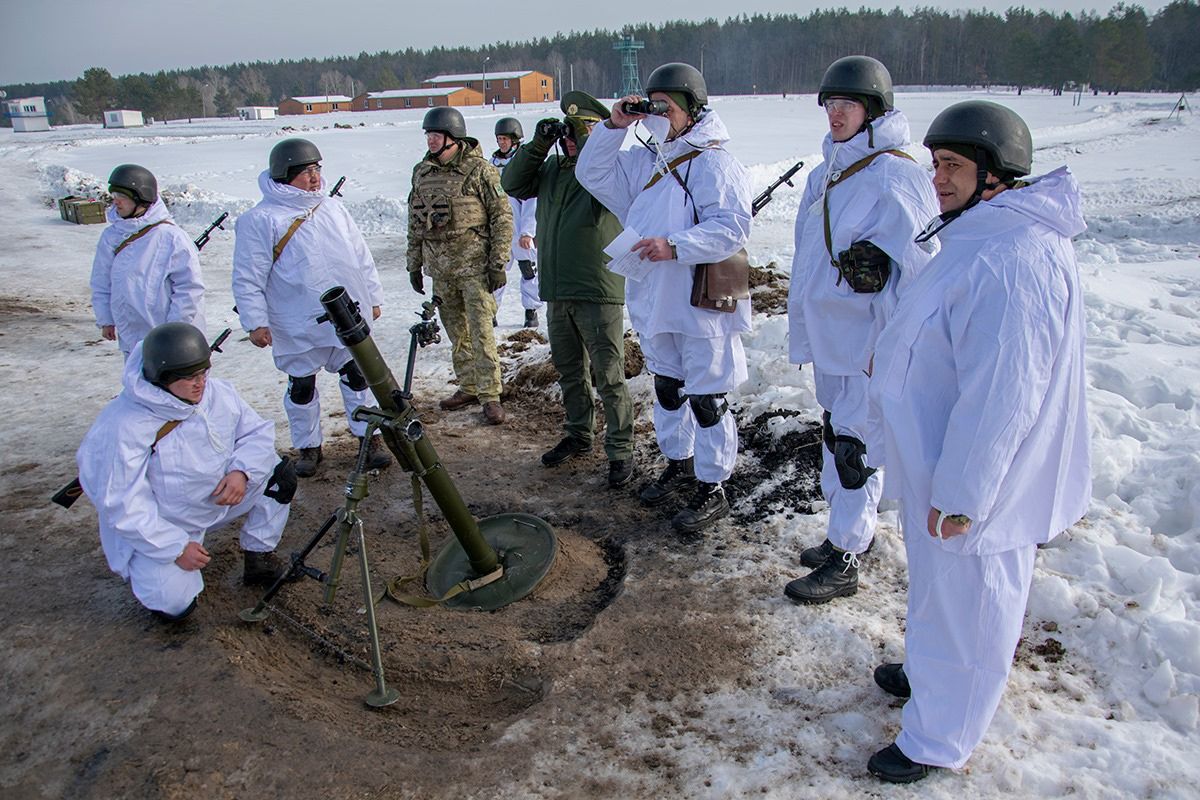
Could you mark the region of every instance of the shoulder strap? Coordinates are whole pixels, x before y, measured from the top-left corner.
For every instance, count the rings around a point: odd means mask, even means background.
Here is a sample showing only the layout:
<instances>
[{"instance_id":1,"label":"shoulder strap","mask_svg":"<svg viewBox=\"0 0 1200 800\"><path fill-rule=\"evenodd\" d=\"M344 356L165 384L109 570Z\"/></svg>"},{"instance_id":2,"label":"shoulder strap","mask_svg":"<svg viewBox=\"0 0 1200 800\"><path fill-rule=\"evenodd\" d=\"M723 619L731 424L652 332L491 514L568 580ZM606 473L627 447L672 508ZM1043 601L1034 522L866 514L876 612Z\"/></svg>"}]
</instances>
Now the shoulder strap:
<instances>
[{"instance_id":1,"label":"shoulder strap","mask_svg":"<svg viewBox=\"0 0 1200 800\"><path fill-rule=\"evenodd\" d=\"M163 224L173 224L170 220L164 219L146 226L127 237L114 248L114 256L118 254L129 245L149 233L151 229Z\"/></svg>"},{"instance_id":2,"label":"shoulder strap","mask_svg":"<svg viewBox=\"0 0 1200 800\"><path fill-rule=\"evenodd\" d=\"M160 441L183 422L183 420L169 420L158 430L154 442L151 447L151 453L155 452L156 447L159 441Z\"/></svg>"},{"instance_id":3,"label":"shoulder strap","mask_svg":"<svg viewBox=\"0 0 1200 800\"><path fill-rule=\"evenodd\" d=\"M702 150L692 150L667 163L668 172L674 173L677 167L697 157L701 154ZM664 173L656 172L646 184L643 188L643 191L655 185L664 175Z\"/></svg>"},{"instance_id":4,"label":"shoulder strap","mask_svg":"<svg viewBox=\"0 0 1200 800\"><path fill-rule=\"evenodd\" d=\"M273 247L273 258L272 263L277 262L289 241L303 223L315 214L316 210L320 209L320 203L304 215L295 219L278 243Z\"/></svg>"},{"instance_id":5,"label":"shoulder strap","mask_svg":"<svg viewBox=\"0 0 1200 800\"><path fill-rule=\"evenodd\" d=\"M831 263L836 267L837 263L832 251L832 237L830 224L828 196L831 189L868 166L878 157L887 154L915 161L912 157L904 151L896 149L888 149L875 152L853 163L845 169L830 175L830 179L825 188L823 195L824 234L827 251L830 256Z\"/></svg>"}]
</instances>

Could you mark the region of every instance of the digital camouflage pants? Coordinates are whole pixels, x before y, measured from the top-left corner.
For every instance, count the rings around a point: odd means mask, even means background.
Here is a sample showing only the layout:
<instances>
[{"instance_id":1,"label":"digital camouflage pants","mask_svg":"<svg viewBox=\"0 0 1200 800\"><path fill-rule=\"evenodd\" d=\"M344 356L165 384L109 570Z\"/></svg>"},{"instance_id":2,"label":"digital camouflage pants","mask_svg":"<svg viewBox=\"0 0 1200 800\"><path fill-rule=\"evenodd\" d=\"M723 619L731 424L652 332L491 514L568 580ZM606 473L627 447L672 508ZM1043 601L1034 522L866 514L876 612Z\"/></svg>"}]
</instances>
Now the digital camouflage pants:
<instances>
[{"instance_id":1,"label":"digital camouflage pants","mask_svg":"<svg viewBox=\"0 0 1200 800\"><path fill-rule=\"evenodd\" d=\"M483 275L451 279L434 279L433 292L443 300L439 310L442 326L451 342L453 366L461 391L478 397L481 403L499 400L502 388L499 361L492 322L497 310L495 299L488 289Z\"/></svg>"}]
</instances>

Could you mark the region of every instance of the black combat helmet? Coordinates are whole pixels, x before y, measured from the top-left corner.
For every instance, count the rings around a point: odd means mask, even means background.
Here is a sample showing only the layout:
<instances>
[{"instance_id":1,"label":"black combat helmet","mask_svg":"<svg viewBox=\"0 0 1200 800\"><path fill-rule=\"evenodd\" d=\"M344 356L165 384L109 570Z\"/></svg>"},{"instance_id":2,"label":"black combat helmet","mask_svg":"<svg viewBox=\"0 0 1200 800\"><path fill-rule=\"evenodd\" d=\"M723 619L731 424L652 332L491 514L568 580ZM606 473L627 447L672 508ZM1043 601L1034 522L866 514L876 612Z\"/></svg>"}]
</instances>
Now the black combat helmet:
<instances>
[{"instance_id":1,"label":"black combat helmet","mask_svg":"<svg viewBox=\"0 0 1200 800\"><path fill-rule=\"evenodd\" d=\"M940 147L970 146L986 155L986 168L1001 179L1025 176L1030 173L1032 157L1032 139L1028 127L1021 117L1009 108L993 102L981 100L970 100L957 103L943 110L932 121L922 143L932 151Z\"/></svg>"},{"instance_id":2,"label":"black combat helmet","mask_svg":"<svg viewBox=\"0 0 1200 800\"><path fill-rule=\"evenodd\" d=\"M161 387L181 378L189 376L202 369L207 369L210 365L211 349L202 332L191 324L180 322L171 322L155 326L142 341L143 375L147 381Z\"/></svg>"},{"instance_id":3,"label":"black combat helmet","mask_svg":"<svg viewBox=\"0 0 1200 800\"><path fill-rule=\"evenodd\" d=\"M494 133L495 136L506 135L518 141L523 138L523 130L519 121L513 117L503 117L496 122Z\"/></svg>"},{"instance_id":4,"label":"black combat helmet","mask_svg":"<svg viewBox=\"0 0 1200 800\"><path fill-rule=\"evenodd\" d=\"M454 139L463 139L467 137L467 133L465 121L461 113L456 109L448 106L431 108L425 115L422 126L425 132L440 132Z\"/></svg>"},{"instance_id":5,"label":"black combat helmet","mask_svg":"<svg viewBox=\"0 0 1200 800\"><path fill-rule=\"evenodd\" d=\"M652 71L645 84L645 91L648 96L654 92L680 92L689 99L686 111L693 115L708 103L708 96L705 81L699 70L688 64L680 62L671 62L660 66Z\"/></svg>"},{"instance_id":6,"label":"black combat helmet","mask_svg":"<svg viewBox=\"0 0 1200 800\"><path fill-rule=\"evenodd\" d=\"M823 105L827 97L847 96L863 100L870 120L876 119L894 108L894 96L892 80L887 68L879 61L869 56L855 55L841 58L833 62L826 70L820 84L818 94L818 104Z\"/></svg>"},{"instance_id":7,"label":"black combat helmet","mask_svg":"<svg viewBox=\"0 0 1200 800\"><path fill-rule=\"evenodd\" d=\"M277 182L287 182L289 178L289 170L317 163L323 159L316 145L306 139L298 138L289 138L279 142L272 148L269 159L270 177ZM292 173L293 179L296 173Z\"/></svg>"},{"instance_id":8,"label":"black combat helmet","mask_svg":"<svg viewBox=\"0 0 1200 800\"><path fill-rule=\"evenodd\" d=\"M118 191L130 197L138 204L149 206L155 202L158 196L157 183L155 176L147 169L139 165L133 164L123 164L114 168L109 179L109 194Z\"/></svg>"}]
</instances>

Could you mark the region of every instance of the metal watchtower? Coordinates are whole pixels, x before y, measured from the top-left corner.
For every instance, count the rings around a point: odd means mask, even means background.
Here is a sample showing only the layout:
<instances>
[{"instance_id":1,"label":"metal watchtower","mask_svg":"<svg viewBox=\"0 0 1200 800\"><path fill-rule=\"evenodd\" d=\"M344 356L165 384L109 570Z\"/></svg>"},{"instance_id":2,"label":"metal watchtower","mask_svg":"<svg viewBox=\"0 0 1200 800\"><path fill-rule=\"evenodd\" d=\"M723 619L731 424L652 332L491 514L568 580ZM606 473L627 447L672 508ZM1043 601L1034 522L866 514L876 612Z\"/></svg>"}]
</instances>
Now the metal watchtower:
<instances>
[{"instance_id":1,"label":"metal watchtower","mask_svg":"<svg viewBox=\"0 0 1200 800\"><path fill-rule=\"evenodd\" d=\"M621 52L622 87L620 91L621 96L634 94L641 95L642 91L638 68L637 51L645 48L645 43L634 39L633 35L628 35L613 44L613 49Z\"/></svg>"}]
</instances>

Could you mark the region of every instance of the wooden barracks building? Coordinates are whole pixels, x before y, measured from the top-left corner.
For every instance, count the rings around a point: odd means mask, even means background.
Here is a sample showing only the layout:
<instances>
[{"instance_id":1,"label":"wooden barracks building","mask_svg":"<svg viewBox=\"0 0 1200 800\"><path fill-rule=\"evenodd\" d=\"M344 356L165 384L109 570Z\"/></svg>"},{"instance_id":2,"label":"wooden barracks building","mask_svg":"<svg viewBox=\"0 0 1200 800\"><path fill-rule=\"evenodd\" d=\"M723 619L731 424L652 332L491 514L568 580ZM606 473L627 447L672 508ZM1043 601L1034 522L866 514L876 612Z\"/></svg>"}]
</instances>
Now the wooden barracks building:
<instances>
[{"instance_id":1,"label":"wooden barracks building","mask_svg":"<svg viewBox=\"0 0 1200 800\"><path fill-rule=\"evenodd\" d=\"M483 92L486 104L502 104L548 102L556 99L555 91L552 77L541 72L530 70L517 70L496 72L441 75L425 80L421 86L429 88L460 86Z\"/></svg>"},{"instance_id":2,"label":"wooden barracks building","mask_svg":"<svg viewBox=\"0 0 1200 800\"><path fill-rule=\"evenodd\" d=\"M553 77L531 69L495 72L439 75L425 80L419 89L397 89L362 93L353 98L337 95L289 97L279 103L278 115L319 114L342 111L365 111L455 106L552 102L557 99Z\"/></svg>"},{"instance_id":3,"label":"wooden barracks building","mask_svg":"<svg viewBox=\"0 0 1200 800\"><path fill-rule=\"evenodd\" d=\"M419 108L439 106L478 106L483 104L483 96L478 90L461 86L440 88L402 89L361 93L354 98L351 107L354 112L381 110Z\"/></svg>"},{"instance_id":4,"label":"wooden barracks building","mask_svg":"<svg viewBox=\"0 0 1200 800\"><path fill-rule=\"evenodd\" d=\"M349 110L353 99L342 95L320 95L315 96L289 97L279 103L278 110L278 115L294 115L319 114Z\"/></svg>"}]
</instances>

